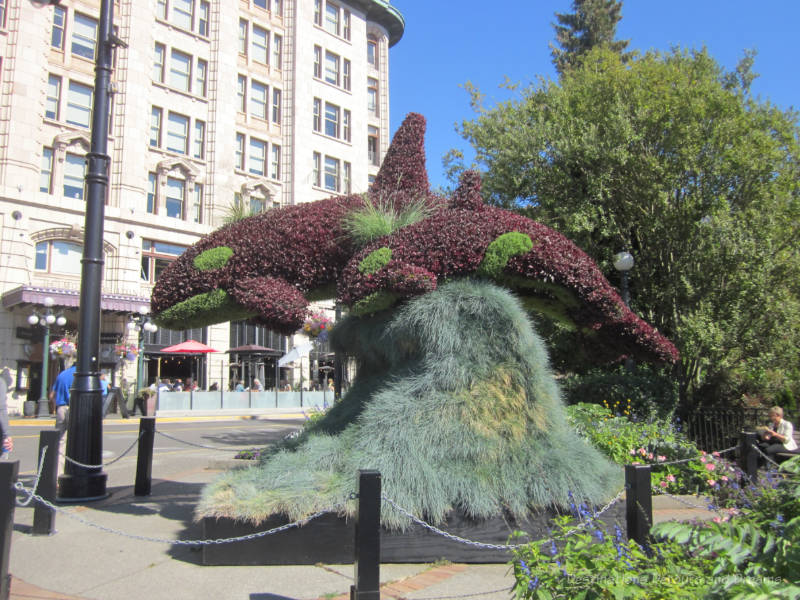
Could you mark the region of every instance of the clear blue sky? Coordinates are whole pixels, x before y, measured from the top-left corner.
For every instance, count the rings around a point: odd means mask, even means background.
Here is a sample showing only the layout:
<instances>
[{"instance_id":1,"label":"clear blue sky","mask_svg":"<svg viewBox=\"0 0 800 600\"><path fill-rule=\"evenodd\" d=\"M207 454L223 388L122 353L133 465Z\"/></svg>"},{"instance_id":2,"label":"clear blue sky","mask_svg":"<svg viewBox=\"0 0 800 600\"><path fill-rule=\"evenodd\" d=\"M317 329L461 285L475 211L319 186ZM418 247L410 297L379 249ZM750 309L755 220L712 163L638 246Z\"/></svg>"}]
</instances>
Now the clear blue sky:
<instances>
[{"instance_id":1,"label":"clear blue sky","mask_svg":"<svg viewBox=\"0 0 800 600\"><path fill-rule=\"evenodd\" d=\"M529 83L539 75L555 79L548 46L554 39L554 12L571 12L572 0L497 0L490 2L471 0L392 0L392 4L405 16L406 26L403 38L390 51L390 103L392 135L408 112L421 112L427 119L426 150L429 175L432 186L446 185L441 158L449 148L460 148L470 158L468 143L455 133L454 123L473 117L463 83L470 81L481 89L489 103L507 98L507 92L498 87L507 75L511 81ZM672 47L699 48L706 46L713 57L727 69L733 69L747 48L758 52L753 70L760 75L752 85L754 94L783 108L800 107L800 44L797 40L797 29L800 24L800 0L625 0L616 38L630 40L629 49L644 51L649 49L668 50Z\"/></svg>"}]
</instances>

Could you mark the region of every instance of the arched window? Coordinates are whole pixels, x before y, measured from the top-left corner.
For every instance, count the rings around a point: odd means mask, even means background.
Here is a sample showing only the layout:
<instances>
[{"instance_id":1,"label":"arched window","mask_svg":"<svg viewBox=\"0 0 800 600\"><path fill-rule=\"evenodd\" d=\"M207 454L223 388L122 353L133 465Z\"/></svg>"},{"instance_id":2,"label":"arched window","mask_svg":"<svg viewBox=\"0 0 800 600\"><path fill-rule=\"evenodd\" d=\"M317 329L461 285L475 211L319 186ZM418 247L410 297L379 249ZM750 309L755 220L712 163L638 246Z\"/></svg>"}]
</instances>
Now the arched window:
<instances>
[{"instance_id":1,"label":"arched window","mask_svg":"<svg viewBox=\"0 0 800 600\"><path fill-rule=\"evenodd\" d=\"M42 272L55 274L80 275L81 269L82 245L74 242L53 239L36 243L35 270Z\"/></svg>"}]
</instances>

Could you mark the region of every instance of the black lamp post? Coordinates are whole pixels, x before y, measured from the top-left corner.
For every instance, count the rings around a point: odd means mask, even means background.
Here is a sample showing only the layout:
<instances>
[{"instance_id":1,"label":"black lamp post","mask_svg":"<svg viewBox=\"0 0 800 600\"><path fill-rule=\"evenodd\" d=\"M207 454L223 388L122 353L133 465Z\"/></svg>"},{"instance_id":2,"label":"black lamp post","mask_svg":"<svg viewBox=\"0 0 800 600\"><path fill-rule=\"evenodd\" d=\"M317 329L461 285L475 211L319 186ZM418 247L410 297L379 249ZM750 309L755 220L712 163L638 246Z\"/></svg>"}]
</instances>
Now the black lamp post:
<instances>
[{"instance_id":1,"label":"black lamp post","mask_svg":"<svg viewBox=\"0 0 800 600\"><path fill-rule=\"evenodd\" d=\"M80 313L76 371L70 395L70 407L66 453L67 458L87 465L100 465L102 457L102 390L99 379L101 292L104 259L103 252L104 208L108 185L108 166L110 159L107 152L109 105L113 46L121 43L113 33L113 0L101 0L95 67L95 78L90 151L87 155L85 234L81 276ZM85 468L67 459L64 474L58 478L59 498L63 500L91 500L105 498L107 476L100 467ZM57 4L58 0L48 0L48 4Z\"/></svg>"},{"instance_id":2,"label":"black lamp post","mask_svg":"<svg viewBox=\"0 0 800 600\"><path fill-rule=\"evenodd\" d=\"M156 332L158 327L151 319L148 306L143 305L138 308L138 313L131 314L127 325L128 329L138 332L138 356L137 369L136 392L137 397L144 384L144 362L143 358L144 346L144 332Z\"/></svg>"},{"instance_id":3,"label":"black lamp post","mask_svg":"<svg viewBox=\"0 0 800 600\"><path fill-rule=\"evenodd\" d=\"M614 258L614 268L621 273L621 285L622 299L626 306L630 307L630 295L628 283L628 272L634 265L634 258L628 251L623 251L616 254ZM633 370L634 366L634 360L629 357L625 359L625 367L629 372Z\"/></svg>"},{"instance_id":4,"label":"black lamp post","mask_svg":"<svg viewBox=\"0 0 800 600\"><path fill-rule=\"evenodd\" d=\"M62 327L66 324L66 318L61 314L55 314L52 309L54 302L53 298L48 296L44 300L45 310L41 313L34 311L27 319L29 324L42 326L44 330L44 335L42 349L42 364L41 387L37 410L37 416L41 418L50 416L49 404L47 396L48 385L49 361L50 329L53 324Z\"/></svg>"}]
</instances>

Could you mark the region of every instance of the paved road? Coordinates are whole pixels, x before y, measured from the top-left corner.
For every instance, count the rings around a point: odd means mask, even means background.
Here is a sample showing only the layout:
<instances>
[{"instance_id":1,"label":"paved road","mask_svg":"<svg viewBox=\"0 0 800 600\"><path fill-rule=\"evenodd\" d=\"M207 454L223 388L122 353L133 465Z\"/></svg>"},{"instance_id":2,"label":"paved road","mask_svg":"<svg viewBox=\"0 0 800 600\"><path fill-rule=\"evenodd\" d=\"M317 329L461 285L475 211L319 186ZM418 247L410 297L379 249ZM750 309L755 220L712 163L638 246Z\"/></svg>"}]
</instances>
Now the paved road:
<instances>
[{"instance_id":1,"label":"paved road","mask_svg":"<svg viewBox=\"0 0 800 600\"><path fill-rule=\"evenodd\" d=\"M233 458L237 450L264 446L279 439L302 425L303 419L253 419L231 418L224 420L206 418L179 421L157 420L157 432L162 432L174 439L156 434L154 445L153 477L165 478L211 460ZM125 456L104 469L109 479L109 486L132 484L136 463L136 449L135 444L139 434L139 419L105 419L103 425L103 463L107 464L130 449ZM20 478L23 482L33 477L38 460L39 431L53 427L53 419L32 420L12 420L11 432L15 447L10 459L20 460ZM201 448L196 445L210 447Z\"/></svg>"}]
</instances>

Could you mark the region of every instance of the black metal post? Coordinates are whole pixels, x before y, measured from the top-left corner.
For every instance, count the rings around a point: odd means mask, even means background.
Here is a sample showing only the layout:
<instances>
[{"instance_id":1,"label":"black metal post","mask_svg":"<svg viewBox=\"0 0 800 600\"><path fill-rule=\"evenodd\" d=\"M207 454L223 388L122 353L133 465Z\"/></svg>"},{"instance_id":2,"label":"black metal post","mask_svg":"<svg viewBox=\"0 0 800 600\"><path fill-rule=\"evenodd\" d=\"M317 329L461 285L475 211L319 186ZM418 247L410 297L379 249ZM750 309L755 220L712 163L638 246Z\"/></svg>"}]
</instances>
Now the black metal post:
<instances>
[{"instance_id":1,"label":"black metal post","mask_svg":"<svg viewBox=\"0 0 800 600\"><path fill-rule=\"evenodd\" d=\"M137 496L143 496L151 494L152 464L156 419L154 417L142 417L140 420L140 425L138 445L137 464L134 493Z\"/></svg>"},{"instance_id":2,"label":"black metal post","mask_svg":"<svg viewBox=\"0 0 800 600\"><path fill-rule=\"evenodd\" d=\"M0 461L0 600L8 600L10 593L10 577L9 570L11 543L13 531L14 515L16 500L16 492L14 486L17 482L19 469L19 461Z\"/></svg>"},{"instance_id":3,"label":"black metal post","mask_svg":"<svg viewBox=\"0 0 800 600\"><path fill-rule=\"evenodd\" d=\"M82 265L77 367L71 392L66 455L70 458L85 464L96 465L101 464L102 450L102 390L99 380L100 321L101 307L100 302L104 259L103 252L104 208L108 187L108 167L110 158L107 153L110 90L112 66L113 0L102 0L98 32L91 138L91 151L87 154L85 235ZM64 474L59 479L59 496L66 500L92 500L106 497L107 475L99 468L86 468L67 461Z\"/></svg>"},{"instance_id":4,"label":"black metal post","mask_svg":"<svg viewBox=\"0 0 800 600\"><path fill-rule=\"evenodd\" d=\"M56 500L57 490L60 431L54 429L40 431L39 450L38 458L42 456L42 450L46 448L45 456L37 489L37 494L46 500L52 502ZM55 533L55 511L40 503L36 502L34 508L32 534L37 535L51 535Z\"/></svg>"},{"instance_id":5,"label":"black metal post","mask_svg":"<svg viewBox=\"0 0 800 600\"><path fill-rule=\"evenodd\" d=\"M343 367L344 363L342 355L339 351L335 351L334 358L334 404L342 395L342 384L344 371ZM335 306L335 318L337 324L342 316L342 312L341 305L337 302Z\"/></svg>"},{"instance_id":6,"label":"black metal post","mask_svg":"<svg viewBox=\"0 0 800 600\"><path fill-rule=\"evenodd\" d=\"M739 468L743 471L744 475L753 483L756 479L759 455L754 446L758 441L758 435L754 432L743 431L740 432L738 453L737 460Z\"/></svg>"},{"instance_id":7,"label":"black metal post","mask_svg":"<svg viewBox=\"0 0 800 600\"><path fill-rule=\"evenodd\" d=\"M651 472L649 465L625 465L626 498L626 518L628 538L634 540L640 545L646 548L649 544L649 532L653 521L652 508Z\"/></svg>"},{"instance_id":8,"label":"black metal post","mask_svg":"<svg viewBox=\"0 0 800 600\"><path fill-rule=\"evenodd\" d=\"M380 529L381 495L381 476L378 471L370 470L359 470L358 498L359 502L357 517L355 523L355 553L354 557L355 583L351 588L351 600L380 600Z\"/></svg>"}]
</instances>

